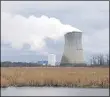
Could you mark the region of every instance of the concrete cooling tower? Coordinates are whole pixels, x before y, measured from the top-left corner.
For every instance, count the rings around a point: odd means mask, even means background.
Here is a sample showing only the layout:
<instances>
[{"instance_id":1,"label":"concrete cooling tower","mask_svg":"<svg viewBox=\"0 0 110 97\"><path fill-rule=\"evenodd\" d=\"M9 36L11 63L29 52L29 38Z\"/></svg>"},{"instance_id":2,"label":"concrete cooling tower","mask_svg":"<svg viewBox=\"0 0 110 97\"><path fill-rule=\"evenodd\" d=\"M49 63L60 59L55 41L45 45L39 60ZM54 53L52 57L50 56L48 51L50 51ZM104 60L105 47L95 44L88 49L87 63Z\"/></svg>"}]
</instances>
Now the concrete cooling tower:
<instances>
[{"instance_id":1,"label":"concrete cooling tower","mask_svg":"<svg viewBox=\"0 0 110 97\"><path fill-rule=\"evenodd\" d=\"M78 65L84 65L83 51L82 46L82 32L77 32L73 31L73 32L66 33L65 35L65 39L64 52L61 60L61 64L59 64L63 66L64 65L73 65L71 66Z\"/></svg>"}]
</instances>

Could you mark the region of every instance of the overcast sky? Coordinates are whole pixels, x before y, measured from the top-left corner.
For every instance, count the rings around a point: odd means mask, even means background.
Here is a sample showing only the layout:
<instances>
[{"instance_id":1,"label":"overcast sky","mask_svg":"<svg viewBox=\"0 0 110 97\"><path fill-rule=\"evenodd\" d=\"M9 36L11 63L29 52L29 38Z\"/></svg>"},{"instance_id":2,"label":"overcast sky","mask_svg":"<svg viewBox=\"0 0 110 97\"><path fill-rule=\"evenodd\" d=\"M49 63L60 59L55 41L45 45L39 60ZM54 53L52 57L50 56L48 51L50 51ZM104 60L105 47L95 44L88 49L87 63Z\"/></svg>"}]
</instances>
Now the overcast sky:
<instances>
[{"instance_id":1,"label":"overcast sky","mask_svg":"<svg viewBox=\"0 0 110 97\"><path fill-rule=\"evenodd\" d=\"M50 53L56 54L57 58L57 61L60 61L63 52L64 42L64 34L69 31L80 30L82 31L83 35L83 45L85 61L89 61L88 60L92 53L93 54L100 53L107 54L109 50L109 1L1 1L1 60L4 61L25 61L30 62L34 61L35 62L42 59L47 59L47 54Z\"/></svg>"}]
</instances>

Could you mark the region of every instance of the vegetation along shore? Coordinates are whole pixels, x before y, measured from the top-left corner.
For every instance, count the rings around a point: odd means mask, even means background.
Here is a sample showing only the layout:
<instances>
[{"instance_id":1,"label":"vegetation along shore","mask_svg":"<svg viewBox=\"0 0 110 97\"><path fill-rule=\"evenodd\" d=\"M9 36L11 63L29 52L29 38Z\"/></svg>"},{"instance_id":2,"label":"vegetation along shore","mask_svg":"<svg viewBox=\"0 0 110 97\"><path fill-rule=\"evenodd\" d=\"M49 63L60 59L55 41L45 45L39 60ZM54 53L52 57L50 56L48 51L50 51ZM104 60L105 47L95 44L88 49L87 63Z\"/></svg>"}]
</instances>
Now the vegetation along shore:
<instances>
[{"instance_id":1,"label":"vegetation along shore","mask_svg":"<svg viewBox=\"0 0 110 97\"><path fill-rule=\"evenodd\" d=\"M5 87L14 86L18 87L29 86L33 86L37 87L44 86L61 87L74 87L97 88L109 88L109 67L102 68L100 67L93 67L95 68L89 67L1 67L1 84L0 84L2 88Z\"/></svg>"}]
</instances>

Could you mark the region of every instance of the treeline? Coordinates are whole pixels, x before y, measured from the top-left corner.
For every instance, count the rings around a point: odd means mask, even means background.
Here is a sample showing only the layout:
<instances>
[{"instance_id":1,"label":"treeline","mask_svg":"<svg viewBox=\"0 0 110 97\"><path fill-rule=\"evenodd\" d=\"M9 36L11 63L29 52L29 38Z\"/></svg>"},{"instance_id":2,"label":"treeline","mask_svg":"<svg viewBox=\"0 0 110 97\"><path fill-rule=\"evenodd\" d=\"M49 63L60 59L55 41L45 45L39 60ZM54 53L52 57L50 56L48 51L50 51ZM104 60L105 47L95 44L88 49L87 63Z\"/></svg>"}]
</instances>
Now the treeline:
<instances>
[{"instance_id":1,"label":"treeline","mask_svg":"<svg viewBox=\"0 0 110 97\"><path fill-rule=\"evenodd\" d=\"M6 62L1 62L1 67L32 67L41 66L41 64L29 62L30 63L24 62L16 62L4 61Z\"/></svg>"},{"instance_id":2,"label":"treeline","mask_svg":"<svg viewBox=\"0 0 110 97\"><path fill-rule=\"evenodd\" d=\"M32 63L20 62L1 62L1 67L108 67L109 65L110 64L103 65L91 64L93 65L88 64L90 65L86 64L83 65L83 64L72 65L68 64L64 64L60 65L62 64L54 66L48 65L44 65L36 63Z\"/></svg>"},{"instance_id":3,"label":"treeline","mask_svg":"<svg viewBox=\"0 0 110 97\"><path fill-rule=\"evenodd\" d=\"M102 54L98 54L96 55L92 55L90 59L90 65L93 66L108 66L109 64L109 54L104 55Z\"/></svg>"},{"instance_id":4,"label":"treeline","mask_svg":"<svg viewBox=\"0 0 110 97\"><path fill-rule=\"evenodd\" d=\"M11 62L9 61L1 62L1 67L100 67L98 66L103 67L109 66L109 55L105 55L99 54L97 55L92 55L90 59L90 64L72 64L66 63L68 64L62 64L54 66L49 65L45 65L35 62L37 63L29 62L30 63L24 62Z\"/></svg>"}]
</instances>

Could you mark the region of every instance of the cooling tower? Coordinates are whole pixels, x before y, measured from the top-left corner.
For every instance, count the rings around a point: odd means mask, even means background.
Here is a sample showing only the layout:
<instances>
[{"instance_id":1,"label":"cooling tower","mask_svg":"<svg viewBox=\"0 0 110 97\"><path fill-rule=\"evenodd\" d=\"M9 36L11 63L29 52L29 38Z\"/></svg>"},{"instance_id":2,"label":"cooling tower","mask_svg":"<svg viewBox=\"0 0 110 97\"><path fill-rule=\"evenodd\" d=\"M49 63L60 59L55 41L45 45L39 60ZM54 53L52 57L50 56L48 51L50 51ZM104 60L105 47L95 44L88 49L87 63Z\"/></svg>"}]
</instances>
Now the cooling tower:
<instances>
[{"instance_id":1,"label":"cooling tower","mask_svg":"<svg viewBox=\"0 0 110 97\"><path fill-rule=\"evenodd\" d=\"M61 60L61 64L59 65L84 65L83 51L82 46L82 32L68 32L70 33L66 33L65 36L65 42L63 55Z\"/></svg>"}]
</instances>

